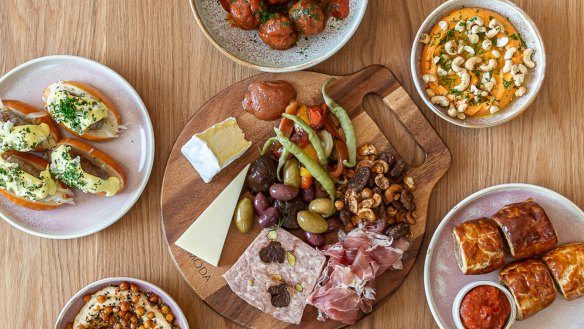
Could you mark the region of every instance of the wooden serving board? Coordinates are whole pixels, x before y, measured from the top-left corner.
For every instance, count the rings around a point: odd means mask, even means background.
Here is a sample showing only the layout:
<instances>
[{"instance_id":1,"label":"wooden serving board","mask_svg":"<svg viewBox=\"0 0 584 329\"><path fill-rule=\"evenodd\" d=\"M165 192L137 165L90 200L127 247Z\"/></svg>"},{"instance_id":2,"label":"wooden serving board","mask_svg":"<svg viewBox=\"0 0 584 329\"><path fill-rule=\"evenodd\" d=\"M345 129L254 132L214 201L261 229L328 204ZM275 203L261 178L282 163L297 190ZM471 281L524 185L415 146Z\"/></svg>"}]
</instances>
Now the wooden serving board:
<instances>
[{"instance_id":1,"label":"wooden serving board","mask_svg":"<svg viewBox=\"0 0 584 329\"><path fill-rule=\"evenodd\" d=\"M278 122L261 122L252 115L242 111L241 103L250 82L258 80L286 80L298 90L298 100L300 104L316 105L322 103L321 85L332 76L313 72L296 72L284 74L261 74L238 83L226 89L207 102L189 121L176 141L168 161L164 177L161 198L162 227L172 257L183 277L201 298L217 312L243 326L255 328L287 328L295 326L277 320L248 304L233 293L222 276L236 261L262 229L257 223L249 234L242 234L231 224L218 267L214 267L175 245L176 241L214 199L244 167L259 157L258 148L268 138L274 135L273 128ZM449 168L451 160L450 152L390 71L382 66L375 64L351 75L338 77L336 82L329 85L328 92L352 117L359 145L371 141L381 150L395 151L388 139L395 134L394 118L398 119L422 151L421 164L409 170L408 175L413 177L416 185L415 194L417 222L412 229L412 246L404 256L404 269L399 271L388 271L377 280L376 308L399 287L409 272L417 257L425 232L428 203L432 189ZM231 116L236 117L248 140L254 144L242 157L219 173L210 184L205 184L181 152L181 148L193 135ZM339 328L343 324L329 320L323 322L317 321L317 308L306 306L300 328ZM363 104L365 97L374 93L383 98L385 105L364 109ZM392 141L396 149L403 142L400 137Z\"/></svg>"}]
</instances>

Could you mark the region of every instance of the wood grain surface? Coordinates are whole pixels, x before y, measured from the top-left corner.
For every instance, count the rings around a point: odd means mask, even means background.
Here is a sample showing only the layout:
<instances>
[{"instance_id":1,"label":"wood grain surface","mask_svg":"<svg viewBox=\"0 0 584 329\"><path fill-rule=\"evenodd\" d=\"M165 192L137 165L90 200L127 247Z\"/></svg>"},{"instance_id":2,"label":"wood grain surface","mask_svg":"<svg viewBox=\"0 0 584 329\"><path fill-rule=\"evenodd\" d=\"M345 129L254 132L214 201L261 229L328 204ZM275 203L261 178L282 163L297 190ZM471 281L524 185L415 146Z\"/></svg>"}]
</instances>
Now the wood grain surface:
<instances>
[{"instance_id":1,"label":"wood grain surface","mask_svg":"<svg viewBox=\"0 0 584 329\"><path fill-rule=\"evenodd\" d=\"M163 288L174 297L187 315L192 328L238 328L235 324L225 319L206 306L180 277L165 247L161 231L159 198L164 167L176 137L192 115L210 98L226 87L258 73L233 63L220 54L205 38L195 23L187 0L3 0L0 15L0 70L3 74L20 63L45 55L70 54L83 56L102 62L118 72L134 86L145 102L155 127L157 153L152 177L141 199L124 218L106 230L88 237L69 241L55 241L32 237L13 228L8 223L0 222L0 290L1 328L51 328L63 304L80 288L100 278L126 275L148 280ZM348 44L329 60L315 67L315 71L338 75L349 74L370 64L381 64L390 68L449 147L453 160L451 168L435 189L429 205L429 214L424 251L435 228L447 211L465 196L482 188L500 183L519 182L538 184L560 192L580 206L584 206L582 158L584 160L584 91L584 55L581 49L581 41L584 34L584 3L580 0L524 0L516 1L534 20L542 33L548 52L547 79L534 104L520 117L502 126L483 130L468 130L451 125L433 115L416 94L409 72L409 58L412 39L424 18L443 0L382 0L370 2L362 24ZM426 301L423 285L423 262L420 256L410 275L394 296L377 311L357 324L354 328L436 328ZM365 103L374 106L381 100L374 98Z\"/></svg>"},{"instance_id":2,"label":"wood grain surface","mask_svg":"<svg viewBox=\"0 0 584 329\"><path fill-rule=\"evenodd\" d=\"M216 311L235 322L251 328L337 328L344 325L335 321L318 322L316 308L309 306L305 309L301 323L296 326L279 321L253 307L233 293L222 276L237 261L262 229L257 223L249 234L242 234L231 224L218 267L211 266L176 245L176 241L247 164L259 157L259 149L269 137L274 136L273 128L279 121L268 122L257 120L252 114L242 111L241 102L252 81L286 80L298 91L297 101L301 104L315 105L323 103L320 86L332 76L321 73L303 71L283 74L261 74L228 87L206 103L189 121L179 136L169 157L164 176L161 197L163 232L169 244L169 249L183 277L201 298ZM408 171L407 175L413 177L416 187L413 192L416 204L417 221L411 228L411 247L404 255L404 269L397 271L388 271L376 280L376 298L375 309L381 307L384 301L394 293L408 275L419 253L426 227L428 204L433 188L450 166L451 156L443 142L426 120L391 72L381 65L371 65L352 74L344 76L334 76L335 80L327 89L328 94L345 109L352 119L356 134L357 146L369 143L376 145L378 149L398 155L393 145L398 145L404 140L413 138L423 154L423 161ZM229 117L236 117L239 125L253 145L243 156L216 176L211 183L205 184L183 155L181 149L195 134ZM368 95L376 95L384 98L386 106L364 108L363 99ZM404 127L399 136L392 136L396 122ZM412 148L405 154L411 157L416 148ZM334 238L326 243L337 242ZM221 112L212 111L221 107Z\"/></svg>"}]
</instances>

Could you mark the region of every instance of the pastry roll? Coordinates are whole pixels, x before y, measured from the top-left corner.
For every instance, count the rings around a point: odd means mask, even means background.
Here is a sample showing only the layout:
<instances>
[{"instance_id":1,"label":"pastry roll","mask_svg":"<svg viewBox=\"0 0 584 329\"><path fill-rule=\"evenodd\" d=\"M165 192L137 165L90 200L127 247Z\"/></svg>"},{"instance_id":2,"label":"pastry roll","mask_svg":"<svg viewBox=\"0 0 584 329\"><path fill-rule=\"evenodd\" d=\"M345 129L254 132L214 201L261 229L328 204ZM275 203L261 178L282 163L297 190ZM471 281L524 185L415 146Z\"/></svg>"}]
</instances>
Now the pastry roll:
<instances>
[{"instance_id":1,"label":"pastry roll","mask_svg":"<svg viewBox=\"0 0 584 329\"><path fill-rule=\"evenodd\" d=\"M535 314L550 305L556 299L556 292L552 278L543 261L536 259L527 259L507 265L499 274L499 281L510 290L518 309L517 314L517 319L522 320Z\"/></svg>"},{"instance_id":2,"label":"pastry roll","mask_svg":"<svg viewBox=\"0 0 584 329\"><path fill-rule=\"evenodd\" d=\"M554 227L542 207L538 204L530 199L526 201L508 205L499 210L492 218L501 229L508 243L511 254L515 259L528 258L543 253L547 251L557 244L558 240Z\"/></svg>"},{"instance_id":3,"label":"pastry roll","mask_svg":"<svg viewBox=\"0 0 584 329\"><path fill-rule=\"evenodd\" d=\"M453 236L456 259L461 270L464 274L483 274L491 272L503 266L504 262L503 242L496 224L492 220L485 218L480 218L465 222L454 227L453 232Z\"/></svg>"},{"instance_id":4,"label":"pastry roll","mask_svg":"<svg viewBox=\"0 0 584 329\"><path fill-rule=\"evenodd\" d=\"M565 299L569 300L573 300L578 298L584 296L584 243L570 243L554 249L545 254L542 258L550 271L556 283Z\"/></svg>"}]
</instances>

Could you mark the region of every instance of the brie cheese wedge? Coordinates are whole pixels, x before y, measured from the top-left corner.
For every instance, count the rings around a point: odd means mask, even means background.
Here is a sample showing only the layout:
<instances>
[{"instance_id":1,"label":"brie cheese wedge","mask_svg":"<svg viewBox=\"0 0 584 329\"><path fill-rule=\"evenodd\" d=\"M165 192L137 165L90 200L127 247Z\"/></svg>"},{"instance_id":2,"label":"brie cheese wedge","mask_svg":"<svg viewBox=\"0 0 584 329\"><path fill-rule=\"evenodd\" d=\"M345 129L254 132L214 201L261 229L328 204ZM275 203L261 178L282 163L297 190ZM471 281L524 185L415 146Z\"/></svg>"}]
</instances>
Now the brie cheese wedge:
<instances>
[{"instance_id":1,"label":"brie cheese wedge","mask_svg":"<svg viewBox=\"0 0 584 329\"><path fill-rule=\"evenodd\" d=\"M195 134L181 149L182 153L188 159L205 183L209 183L214 176L246 152L253 143L245 139L244 133L238 125L236 118L230 117L224 121L215 125L200 133Z\"/></svg>"}]
</instances>

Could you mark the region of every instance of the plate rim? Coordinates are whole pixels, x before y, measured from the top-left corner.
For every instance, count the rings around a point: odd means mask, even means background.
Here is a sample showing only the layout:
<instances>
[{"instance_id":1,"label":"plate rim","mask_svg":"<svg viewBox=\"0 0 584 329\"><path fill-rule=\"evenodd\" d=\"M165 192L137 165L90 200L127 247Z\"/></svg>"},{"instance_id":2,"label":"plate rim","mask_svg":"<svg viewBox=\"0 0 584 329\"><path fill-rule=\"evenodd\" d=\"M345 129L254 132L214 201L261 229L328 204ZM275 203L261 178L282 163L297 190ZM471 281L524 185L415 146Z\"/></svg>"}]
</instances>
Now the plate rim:
<instances>
[{"instance_id":1,"label":"plate rim","mask_svg":"<svg viewBox=\"0 0 584 329\"><path fill-rule=\"evenodd\" d=\"M344 47L353 36L361 24L368 7L368 0L359 0L365 8L358 16L356 22L338 44L322 56L301 64L295 65L289 65L282 67L274 67L259 65L243 59L230 52L221 46L218 41L214 38L203 23L196 7L195 0L188 0L190 5L191 11L200 29L208 40L225 56L238 64L250 68L269 73L282 73L300 71L305 70L325 61L334 55Z\"/></svg>"},{"instance_id":2,"label":"plate rim","mask_svg":"<svg viewBox=\"0 0 584 329\"><path fill-rule=\"evenodd\" d=\"M434 232L426 253L424 265L424 290L426 297L427 304L437 325L442 329L447 329L447 326L439 320L433 297L430 291L430 268L435 247L438 237L455 214L463 207L482 196L494 191L515 188L520 188L536 190L547 193L562 200L579 212L581 219L584 219L584 211L575 203L563 195L551 189L539 185L524 183L508 183L491 186L481 189L469 195L455 205L443 218L437 227Z\"/></svg>"},{"instance_id":3,"label":"plate rim","mask_svg":"<svg viewBox=\"0 0 584 329\"><path fill-rule=\"evenodd\" d=\"M9 78L23 70L34 65L45 62L49 63L53 61L68 60L77 61L96 66L118 79L127 89L132 96L136 99L139 110L145 114L145 125L147 129L147 133L146 138L151 140L148 147L152 150L146 156L146 170L145 174L142 178L136 191L136 195L128 201L124 207L119 208L120 210L110 217L117 217L115 220L107 221L103 224L98 226L94 229L75 234L54 234L38 232L27 227L21 224L0 210L0 218L7 222L19 230L34 236L43 238L59 240L72 239L88 236L103 230L117 222L130 211L140 198L149 182L153 167L155 152L155 139L154 132L150 116L146 107L141 97L131 84L122 76L117 72L104 64L88 58L74 55L50 55L36 58L18 65L0 77L0 86Z\"/></svg>"},{"instance_id":4,"label":"plate rim","mask_svg":"<svg viewBox=\"0 0 584 329\"><path fill-rule=\"evenodd\" d=\"M125 281L138 284L141 288L145 286L152 286L154 290L158 290L158 295L161 292L168 301L174 307L175 317L180 318L187 327L181 329L190 329L188 321L180 306L170 294L157 285L149 281L132 277L114 276L116 277L108 277L97 280L90 283L77 290L77 292L71 296L63 306L60 311L55 322L54 329L59 329L59 325L63 324L64 316L66 312L79 297L89 289L95 288L104 284L107 284Z\"/></svg>"}]
</instances>

